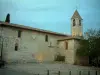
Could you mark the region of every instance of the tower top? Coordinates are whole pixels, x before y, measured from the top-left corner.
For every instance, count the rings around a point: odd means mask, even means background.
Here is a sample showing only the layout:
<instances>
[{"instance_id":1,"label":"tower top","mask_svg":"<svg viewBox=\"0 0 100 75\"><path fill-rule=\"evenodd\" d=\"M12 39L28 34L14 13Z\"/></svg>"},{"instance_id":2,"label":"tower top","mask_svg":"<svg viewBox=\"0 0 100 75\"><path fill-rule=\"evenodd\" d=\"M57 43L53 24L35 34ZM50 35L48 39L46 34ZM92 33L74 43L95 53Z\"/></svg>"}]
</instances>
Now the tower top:
<instances>
[{"instance_id":1,"label":"tower top","mask_svg":"<svg viewBox=\"0 0 100 75\"><path fill-rule=\"evenodd\" d=\"M82 20L81 16L80 15L76 9L71 19L73 19L77 18L81 20Z\"/></svg>"}]
</instances>

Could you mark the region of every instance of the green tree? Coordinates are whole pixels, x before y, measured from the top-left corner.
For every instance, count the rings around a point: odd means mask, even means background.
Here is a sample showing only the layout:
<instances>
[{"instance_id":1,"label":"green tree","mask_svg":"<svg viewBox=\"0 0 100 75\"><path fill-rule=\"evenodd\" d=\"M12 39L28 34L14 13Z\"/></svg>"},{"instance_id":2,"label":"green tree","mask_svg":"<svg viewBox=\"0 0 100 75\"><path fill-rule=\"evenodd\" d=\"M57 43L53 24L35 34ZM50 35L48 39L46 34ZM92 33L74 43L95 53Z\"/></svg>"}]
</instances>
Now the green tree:
<instances>
[{"instance_id":1,"label":"green tree","mask_svg":"<svg viewBox=\"0 0 100 75\"><path fill-rule=\"evenodd\" d=\"M80 40L79 44L80 42L80 46L77 50L77 55L79 56L83 56L92 57L92 60L96 60L94 62L98 65L99 64L98 59L99 56L100 58L100 29L96 30L90 29L86 32L85 31L84 39Z\"/></svg>"},{"instance_id":2,"label":"green tree","mask_svg":"<svg viewBox=\"0 0 100 75\"><path fill-rule=\"evenodd\" d=\"M10 23L10 14L8 13L6 17L5 22L6 22Z\"/></svg>"}]
</instances>

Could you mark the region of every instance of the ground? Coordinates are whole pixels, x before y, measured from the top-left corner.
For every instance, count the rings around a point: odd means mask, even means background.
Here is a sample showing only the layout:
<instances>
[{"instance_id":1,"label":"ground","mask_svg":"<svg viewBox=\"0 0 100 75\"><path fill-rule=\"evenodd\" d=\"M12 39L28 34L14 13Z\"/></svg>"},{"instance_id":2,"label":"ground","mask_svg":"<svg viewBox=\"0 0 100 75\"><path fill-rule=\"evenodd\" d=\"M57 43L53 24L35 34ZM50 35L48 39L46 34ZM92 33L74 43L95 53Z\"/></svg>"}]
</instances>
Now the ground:
<instances>
[{"instance_id":1,"label":"ground","mask_svg":"<svg viewBox=\"0 0 100 75\"><path fill-rule=\"evenodd\" d=\"M33 75L26 72L19 72L11 69L5 68L1 69L0 70L0 75Z\"/></svg>"},{"instance_id":2,"label":"ground","mask_svg":"<svg viewBox=\"0 0 100 75\"><path fill-rule=\"evenodd\" d=\"M80 75L88 75L88 71L90 71L90 75L96 75L96 70L98 73L98 75L100 75L100 68L89 67L79 66L71 65L67 64L55 63L33 63L35 64L29 63L31 64L15 64L17 65L13 64L10 64L5 66L5 68L1 69L0 70L0 75L1 75L2 72L2 75L39 75L37 74L42 75L47 75L47 70L49 70L50 75L58 75L58 71L62 72L61 73L61 75L69 75L70 70L72 74L70 75L79 75L79 71L81 71L82 74ZM3 74L4 71L5 74Z\"/></svg>"}]
</instances>

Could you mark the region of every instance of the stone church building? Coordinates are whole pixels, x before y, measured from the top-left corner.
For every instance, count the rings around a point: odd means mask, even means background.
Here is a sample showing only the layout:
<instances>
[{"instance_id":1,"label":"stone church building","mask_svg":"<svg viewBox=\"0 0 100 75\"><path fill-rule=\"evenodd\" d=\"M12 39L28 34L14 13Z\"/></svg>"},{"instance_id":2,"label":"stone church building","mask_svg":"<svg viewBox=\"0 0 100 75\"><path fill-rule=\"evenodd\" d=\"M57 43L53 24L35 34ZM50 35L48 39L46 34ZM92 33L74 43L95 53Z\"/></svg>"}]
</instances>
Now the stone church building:
<instances>
[{"instance_id":1,"label":"stone church building","mask_svg":"<svg viewBox=\"0 0 100 75\"><path fill-rule=\"evenodd\" d=\"M83 34L83 32L82 19L77 10L76 10L73 15L71 19L71 35L67 35L55 32L45 30L34 28L27 26L16 24L10 23L10 20L6 20L5 22L1 21L0 22L0 55L4 61L6 61L7 63L16 62L23 63L32 62L53 62L58 60L60 61L64 61L66 63L70 64L74 64L77 59L76 54L76 49L78 48L79 44L79 39L80 41ZM9 14L8 16L7 14L7 18L10 18ZM58 55L60 59L62 60L58 59Z\"/></svg>"}]
</instances>

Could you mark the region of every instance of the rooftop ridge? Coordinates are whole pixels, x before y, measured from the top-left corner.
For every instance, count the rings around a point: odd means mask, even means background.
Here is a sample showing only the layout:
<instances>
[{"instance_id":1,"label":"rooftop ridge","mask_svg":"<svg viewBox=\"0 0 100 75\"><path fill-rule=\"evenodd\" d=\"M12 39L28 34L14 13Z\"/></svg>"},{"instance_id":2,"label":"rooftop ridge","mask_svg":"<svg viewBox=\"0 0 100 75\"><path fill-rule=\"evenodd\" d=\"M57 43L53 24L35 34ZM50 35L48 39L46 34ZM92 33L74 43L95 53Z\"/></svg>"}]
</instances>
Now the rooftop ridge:
<instances>
[{"instance_id":1,"label":"rooftop ridge","mask_svg":"<svg viewBox=\"0 0 100 75\"><path fill-rule=\"evenodd\" d=\"M28 26L18 24L3 22L5 21L0 21L0 24L8 25L9 26L21 28L31 30L42 32L54 34L64 36L71 36L66 34L55 32L48 30L41 29L37 28L35 28Z\"/></svg>"}]
</instances>

